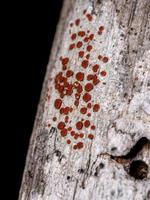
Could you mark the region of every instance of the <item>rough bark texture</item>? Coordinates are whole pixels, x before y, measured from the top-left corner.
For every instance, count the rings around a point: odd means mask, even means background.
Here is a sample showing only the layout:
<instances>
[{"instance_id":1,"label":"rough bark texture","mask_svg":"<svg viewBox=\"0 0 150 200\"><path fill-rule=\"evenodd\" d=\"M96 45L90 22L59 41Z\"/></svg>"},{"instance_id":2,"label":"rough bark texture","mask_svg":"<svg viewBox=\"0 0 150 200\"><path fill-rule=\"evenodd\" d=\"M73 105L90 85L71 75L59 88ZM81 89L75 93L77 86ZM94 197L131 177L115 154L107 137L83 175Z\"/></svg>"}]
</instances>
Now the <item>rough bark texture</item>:
<instances>
[{"instance_id":1,"label":"rough bark texture","mask_svg":"<svg viewBox=\"0 0 150 200\"><path fill-rule=\"evenodd\" d=\"M146 200L150 199L150 172L149 168L150 162L150 86L150 0L65 0L60 20L54 42L44 84L40 102L31 139L20 193L19 200L93 200L99 199L142 200ZM55 109L54 104L55 99L59 98L59 94L55 88L54 79L57 74L61 71L60 56L65 57L69 57L70 67L76 75L81 67L80 60L77 55L77 49L69 51L68 48L71 42L70 33L77 32L81 29L88 30L95 35L94 39L91 43L93 48L91 52L90 59L91 65L98 62L97 59L99 55L106 55L110 60L106 63L99 61L101 69L106 71L108 75L101 77L98 75L101 82L91 91L93 101L100 104L100 110L92 114L90 118L91 123L95 125L94 135L94 139L83 138L84 144L84 148L77 150L73 149L72 144L67 145L65 137L61 137L57 125L57 121L53 120L54 115L61 119L63 118L59 111ZM74 112L71 113L72 126L75 130L75 124L81 115L79 107L76 107ZM71 96L63 98L63 105L68 106L72 100ZM74 22L79 17L81 25L70 27L70 23ZM92 17L91 22L83 12L85 9ZM104 30L99 34L96 33L100 26L104 26ZM85 77L88 75L90 66L84 70ZM138 163L132 168L132 164L138 160L143 164ZM87 129L85 135L91 131Z\"/></svg>"}]
</instances>

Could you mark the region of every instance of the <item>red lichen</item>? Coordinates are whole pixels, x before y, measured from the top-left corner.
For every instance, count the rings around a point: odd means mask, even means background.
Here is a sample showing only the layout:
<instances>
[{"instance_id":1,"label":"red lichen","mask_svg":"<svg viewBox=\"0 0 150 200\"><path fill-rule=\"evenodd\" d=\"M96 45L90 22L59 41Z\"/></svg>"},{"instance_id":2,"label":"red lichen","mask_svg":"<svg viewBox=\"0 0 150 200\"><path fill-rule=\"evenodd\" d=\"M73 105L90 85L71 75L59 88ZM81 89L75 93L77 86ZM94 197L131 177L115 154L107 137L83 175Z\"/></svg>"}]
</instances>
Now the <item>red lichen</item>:
<instances>
[{"instance_id":1,"label":"red lichen","mask_svg":"<svg viewBox=\"0 0 150 200\"><path fill-rule=\"evenodd\" d=\"M107 72L106 74L106 71L102 71L100 72L101 76L106 76Z\"/></svg>"},{"instance_id":2,"label":"red lichen","mask_svg":"<svg viewBox=\"0 0 150 200\"><path fill-rule=\"evenodd\" d=\"M99 108L100 110L100 105L99 104L95 104L93 107L93 112L98 112Z\"/></svg>"},{"instance_id":3,"label":"red lichen","mask_svg":"<svg viewBox=\"0 0 150 200\"><path fill-rule=\"evenodd\" d=\"M75 22L76 26L79 26L80 22L80 19L76 19Z\"/></svg>"},{"instance_id":4,"label":"red lichen","mask_svg":"<svg viewBox=\"0 0 150 200\"><path fill-rule=\"evenodd\" d=\"M96 64L92 67L93 72L97 72L99 68L99 66L100 65Z\"/></svg>"},{"instance_id":5,"label":"red lichen","mask_svg":"<svg viewBox=\"0 0 150 200\"><path fill-rule=\"evenodd\" d=\"M87 60L83 60L81 64L81 65L83 68L87 68L87 67L89 63L89 61Z\"/></svg>"},{"instance_id":6,"label":"red lichen","mask_svg":"<svg viewBox=\"0 0 150 200\"><path fill-rule=\"evenodd\" d=\"M88 92L91 91L93 88L93 84L89 83L86 84L84 89L86 89L84 90Z\"/></svg>"},{"instance_id":7,"label":"red lichen","mask_svg":"<svg viewBox=\"0 0 150 200\"><path fill-rule=\"evenodd\" d=\"M65 127L65 123L61 121L61 122L58 123L57 128L61 130Z\"/></svg>"},{"instance_id":8,"label":"red lichen","mask_svg":"<svg viewBox=\"0 0 150 200\"><path fill-rule=\"evenodd\" d=\"M84 54L84 51L79 51L79 57L82 58L83 58Z\"/></svg>"},{"instance_id":9,"label":"red lichen","mask_svg":"<svg viewBox=\"0 0 150 200\"><path fill-rule=\"evenodd\" d=\"M80 42L77 42L77 48L81 48L83 44L82 41L78 41Z\"/></svg>"},{"instance_id":10,"label":"red lichen","mask_svg":"<svg viewBox=\"0 0 150 200\"><path fill-rule=\"evenodd\" d=\"M94 140L94 135L93 134L89 134L88 137L88 138L92 140L93 138Z\"/></svg>"},{"instance_id":11,"label":"red lichen","mask_svg":"<svg viewBox=\"0 0 150 200\"><path fill-rule=\"evenodd\" d=\"M83 123L80 121L79 120L76 124L76 128L79 130L81 130L83 126Z\"/></svg>"},{"instance_id":12,"label":"red lichen","mask_svg":"<svg viewBox=\"0 0 150 200\"><path fill-rule=\"evenodd\" d=\"M56 109L60 109L60 108L62 104L62 100L60 99L56 99L54 103L54 105Z\"/></svg>"},{"instance_id":13,"label":"red lichen","mask_svg":"<svg viewBox=\"0 0 150 200\"><path fill-rule=\"evenodd\" d=\"M88 120L87 119L84 123L84 125L86 128L90 126L90 121Z\"/></svg>"},{"instance_id":14,"label":"red lichen","mask_svg":"<svg viewBox=\"0 0 150 200\"><path fill-rule=\"evenodd\" d=\"M78 34L78 36L83 37L85 36L85 31L79 31Z\"/></svg>"},{"instance_id":15,"label":"red lichen","mask_svg":"<svg viewBox=\"0 0 150 200\"><path fill-rule=\"evenodd\" d=\"M90 101L91 99L91 95L89 93L85 93L83 96L83 100L86 102Z\"/></svg>"},{"instance_id":16,"label":"red lichen","mask_svg":"<svg viewBox=\"0 0 150 200\"><path fill-rule=\"evenodd\" d=\"M86 114L87 110L87 108L86 107L82 107L80 110L80 111L82 114Z\"/></svg>"},{"instance_id":17,"label":"red lichen","mask_svg":"<svg viewBox=\"0 0 150 200\"><path fill-rule=\"evenodd\" d=\"M84 79L84 73L80 72L79 71L76 75L76 79L79 81L83 81Z\"/></svg>"},{"instance_id":18,"label":"red lichen","mask_svg":"<svg viewBox=\"0 0 150 200\"><path fill-rule=\"evenodd\" d=\"M77 36L76 33L74 33L71 35L71 39L74 40L75 40Z\"/></svg>"},{"instance_id":19,"label":"red lichen","mask_svg":"<svg viewBox=\"0 0 150 200\"><path fill-rule=\"evenodd\" d=\"M88 49L86 50L90 52L92 49L92 45L88 45L86 49Z\"/></svg>"}]
</instances>

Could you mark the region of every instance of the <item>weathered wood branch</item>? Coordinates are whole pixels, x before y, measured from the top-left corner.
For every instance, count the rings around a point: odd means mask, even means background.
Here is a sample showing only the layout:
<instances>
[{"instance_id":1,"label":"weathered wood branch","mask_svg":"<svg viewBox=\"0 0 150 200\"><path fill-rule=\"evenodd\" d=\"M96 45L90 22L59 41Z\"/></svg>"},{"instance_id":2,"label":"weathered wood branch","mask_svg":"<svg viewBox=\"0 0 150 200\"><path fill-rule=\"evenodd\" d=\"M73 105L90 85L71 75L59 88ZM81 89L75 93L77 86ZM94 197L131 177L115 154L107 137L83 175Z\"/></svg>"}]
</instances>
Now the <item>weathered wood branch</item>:
<instances>
[{"instance_id":1,"label":"weathered wood branch","mask_svg":"<svg viewBox=\"0 0 150 200\"><path fill-rule=\"evenodd\" d=\"M22 184L20 191L19 200L98 200L96 199L146 200L150 199L150 85L150 0L65 0L52 49L37 114L30 143Z\"/></svg>"}]
</instances>

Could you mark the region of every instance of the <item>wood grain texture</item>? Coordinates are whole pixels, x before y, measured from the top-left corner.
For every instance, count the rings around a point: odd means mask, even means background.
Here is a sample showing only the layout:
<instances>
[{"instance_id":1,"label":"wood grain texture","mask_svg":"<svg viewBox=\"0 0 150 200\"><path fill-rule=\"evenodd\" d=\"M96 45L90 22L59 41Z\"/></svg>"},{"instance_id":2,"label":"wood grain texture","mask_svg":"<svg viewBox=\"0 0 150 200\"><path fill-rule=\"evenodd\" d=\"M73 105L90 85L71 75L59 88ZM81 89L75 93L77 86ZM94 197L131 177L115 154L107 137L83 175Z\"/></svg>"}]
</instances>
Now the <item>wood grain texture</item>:
<instances>
[{"instance_id":1,"label":"wood grain texture","mask_svg":"<svg viewBox=\"0 0 150 200\"><path fill-rule=\"evenodd\" d=\"M132 177L129 171L132 161L141 160L149 166L150 162L150 68L150 0L65 0L53 45L41 96L29 148L24 174L20 191L19 200L95 200L99 199L106 200L112 199L123 200L146 200L150 199L150 171L148 167L147 176L141 180ZM60 56L69 56L73 67L74 74L78 72L80 65L75 51L68 52L68 47L70 43L70 23L74 21L80 17L83 28L92 32L96 35L92 44L93 46L92 53L90 57L90 62L95 63L99 53L109 57L109 62L106 64L101 64L101 68L107 70L107 76L101 79L101 83L91 92L93 99L101 105L100 111L91 115L91 121L96 127L93 140L84 139L84 148L76 152L71 146L67 145L65 139L60 136L56 122L51 121L53 116L57 114L57 118L62 118L54 106L54 101L58 96L54 86L54 80L55 76L61 69L60 60ZM78 108L71 116L73 126L81 115ZM85 9L92 15L93 19L90 23L82 16ZM129 151L142 139L140 148L130 156ZM105 26L104 33L100 36L95 34L100 25ZM68 105L72 100L67 96L63 101L63 105ZM46 102L45 97L48 88L49 90L50 100ZM77 31L78 27L73 27L72 31ZM85 77L90 71L85 70ZM50 123L51 127L46 126Z\"/></svg>"}]
</instances>

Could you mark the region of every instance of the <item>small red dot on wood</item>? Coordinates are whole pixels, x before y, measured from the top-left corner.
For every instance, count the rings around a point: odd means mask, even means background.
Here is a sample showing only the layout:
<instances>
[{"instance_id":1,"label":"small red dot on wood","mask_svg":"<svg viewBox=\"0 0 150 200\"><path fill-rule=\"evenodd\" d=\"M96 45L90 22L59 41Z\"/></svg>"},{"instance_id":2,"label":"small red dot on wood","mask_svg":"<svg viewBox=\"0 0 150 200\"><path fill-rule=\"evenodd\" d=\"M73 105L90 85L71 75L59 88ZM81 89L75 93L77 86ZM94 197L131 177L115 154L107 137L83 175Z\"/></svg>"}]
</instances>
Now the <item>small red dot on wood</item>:
<instances>
[{"instance_id":1,"label":"small red dot on wood","mask_svg":"<svg viewBox=\"0 0 150 200\"><path fill-rule=\"evenodd\" d=\"M62 129L65 127L65 123L63 122L59 122L57 126L57 128L61 130Z\"/></svg>"},{"instance_id":2,"label":"small red dot on wood","mask_svg":"<svg viewBox=\"0 0 150 200\"><path fill-rule=\"evenodd\" d=\"M78 43L77 41L77 48L81 48L83 44L80 40Z\"/></svg>"},{"instance_id":3,"label":"small red dot on wood","mask_svg":"<svg viewBox=\"0 0 150 200\"><path fill-rule=\"evenodd\" d=\"M88 60L83 60L81 64L81 65L83 68L87 68L88 64L89 64Z\"/></svg>"},{"instance_id":4,"label":"small red dot on wood","mask_svg":"<svg viewBox=\"0 0 150 200\"><path fill-rule=\"evenodd\" d=\"M55 108L58 109L60 108L62 104L62 100L60 99L56 99L54 103Z\"/></svg>"},{"instance_id":5,"label":"small red dot on wood","mask_svg":"<svg viewBox=\"0 0 150 200\"><path fill-rule=\"evenodd\" d=\"M106 74L106 71L102 71L100 72L101 76L106 76L107 72Z\"/></svg>"},{"instance_id":6,"label":"small red dot on wood","mask_svg":"<svg viewBox=\"0 0 150 200\"><path fill-rule=\"evenodd\" d=\"M83 81L84 77L84 73L80 72L79 71L76 75L76 79L79 81Z\"/></svg>"},{"instance_id":7,"label":"small red dot on wood","mask_svg":"<svg viewBox=\"0 0 150 200\"><path fill-rule=\"evenodd\" d=\"M75 22L76 26L79 26L80 22L80 19L76 19Z\"/></svg>"},{"instance_id":8,"label":"small red dot on wood","mask_svg":"<svg viewBox=\"0 0 150 200\"><path fill-rule=\"evenodd\" d=\"M79 120L76 124L76 128L79 130L81 130L83 126L83 123L80 121Z\"/></svg>"},{"instance_id":9,"label":"small red dot on wood","mask_svg":"<svg viewBox=\"0 0 150 200\"><path fill-rule=\"evenodd\" d=\"M100 110L100 105L99 104L95 104L93 107L93 112L98 112L99 108Z\"/></svg>"},{"instance_id":10,"label":"small red dot on wood","mask_svg":"<svg viewBox=\"0 0 150 200\"><path fill-rule=\"evenodd\" d=\"M88 138L92 140L93 138L94 140L94 135L90 134L89 133Z\"/></svg>"},{"instance_id":11,"label":"small red dot on wood","mask_svg":"<svg viewBox=\"0 0 150 200\"><path fill-rule=\"evenodd\" d=\"M90 101L91 99L91 95L89 93L85 93L83 96L83 100L86 102Z\"/></svg>"}]
</instances>

